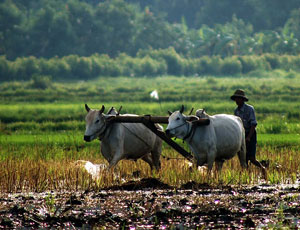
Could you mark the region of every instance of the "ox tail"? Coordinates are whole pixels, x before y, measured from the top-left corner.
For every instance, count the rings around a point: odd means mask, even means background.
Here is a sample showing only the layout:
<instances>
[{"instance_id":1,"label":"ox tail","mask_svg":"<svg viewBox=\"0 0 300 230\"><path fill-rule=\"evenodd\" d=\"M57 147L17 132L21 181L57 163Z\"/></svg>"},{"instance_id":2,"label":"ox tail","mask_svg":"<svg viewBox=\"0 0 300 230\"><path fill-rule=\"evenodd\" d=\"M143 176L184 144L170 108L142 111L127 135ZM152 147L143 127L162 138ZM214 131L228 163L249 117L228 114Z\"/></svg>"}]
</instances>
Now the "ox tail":
<instances>
[{"instance_id":1,"label":"ox tail","mask_svg":"<svg viewBox=\"0 0 300 230\"><path fill-rule=\"evenodd\" d=\"M244 168L248 167L247 166L246 150L246 144L244 132L243 131L242 138L242 143L240 151L239 150L238 155L241 167Z\"/></svg>"}]
</instances>

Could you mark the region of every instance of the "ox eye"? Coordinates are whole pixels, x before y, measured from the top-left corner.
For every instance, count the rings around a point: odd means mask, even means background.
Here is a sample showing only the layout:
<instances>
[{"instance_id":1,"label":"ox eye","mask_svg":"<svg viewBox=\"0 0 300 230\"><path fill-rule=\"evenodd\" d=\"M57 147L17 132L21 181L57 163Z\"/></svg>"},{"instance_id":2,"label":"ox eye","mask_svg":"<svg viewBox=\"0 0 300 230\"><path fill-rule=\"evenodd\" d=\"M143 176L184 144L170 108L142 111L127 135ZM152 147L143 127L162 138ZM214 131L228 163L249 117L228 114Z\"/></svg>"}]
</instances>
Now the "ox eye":
<instances>
[{"instance_id":1,"label":"ox eye","mask_svg":"<svg viewBox=\"0 0 300 230\"><path fill-rule=\"evenodd\" d=\"M95 123L99 123L99 119L98 121L97 119Z\"/></svg>"},{"instance_id":2,"label":"ox eye","mask_svg":"<svg viewBox=\"0 0 300 230\"><path fill-rule=\"evenodd\" d=\"M176 120L180 120L179 116Z\"/></svg>"}]
</instances>

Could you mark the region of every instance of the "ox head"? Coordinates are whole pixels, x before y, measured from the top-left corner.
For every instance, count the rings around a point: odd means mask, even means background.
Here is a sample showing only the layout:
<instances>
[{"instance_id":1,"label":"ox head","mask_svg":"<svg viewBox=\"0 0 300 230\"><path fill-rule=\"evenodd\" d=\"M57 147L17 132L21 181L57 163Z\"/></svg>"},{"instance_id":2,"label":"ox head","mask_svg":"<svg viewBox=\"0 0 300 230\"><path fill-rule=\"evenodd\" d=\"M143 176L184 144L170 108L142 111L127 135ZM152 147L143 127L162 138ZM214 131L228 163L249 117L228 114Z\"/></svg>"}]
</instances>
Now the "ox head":
<instances>
[{"instance_id":1,"label":"ox head","mask_svg":"<svg viewBox=\"0 0 300 230\"><path fill-rule=\"evenodd\" d=\"M112 106L108 112L106 113L112 115L117 115L118 113L118 111L113 107Z\"/></svg>"},{"instance_id":2,"label":"ox head","mask_svg":"<svg viewBox=\"0 0 300 230\"><path fill-rule=\"evenodd\" d=\"M167 129L166 130L166 134L170 137L177 137L182 139L187 135L188 129L188 122L196 120L198 120L198 118L197 117L192 115L188 116L187 116L183 114L184 108L183 104L181 108L179 111L172 112L174 113L168 111L170 116L169 116Z\"/></svg>"},{"instance_id":3,"label":"ox head","mask_svg":"<svg viewBox=\"0 0 300 230\"><path fill-rule=\"evenodd\" d=\"M206 113L205 109L198 109L196 112L196 116L200 118L207 118L210 116Z\"/></svg>"},{"instance_id":4,"label":"ox head","mask_svg":"<svg viewBox=\"0 0 300 230\"><path fill-rule=\"evenodd\" d=\"M105 114L103 114L105 108L103 104L102 107L100 110L94 110L89 108L87 104L85 104L85 108L88 113L86 116L85 121L86 119L86 128L84 138L85 141L89 142L95 139L105 131L107 125L106 122Z\"/></svg>"}]
</instances>

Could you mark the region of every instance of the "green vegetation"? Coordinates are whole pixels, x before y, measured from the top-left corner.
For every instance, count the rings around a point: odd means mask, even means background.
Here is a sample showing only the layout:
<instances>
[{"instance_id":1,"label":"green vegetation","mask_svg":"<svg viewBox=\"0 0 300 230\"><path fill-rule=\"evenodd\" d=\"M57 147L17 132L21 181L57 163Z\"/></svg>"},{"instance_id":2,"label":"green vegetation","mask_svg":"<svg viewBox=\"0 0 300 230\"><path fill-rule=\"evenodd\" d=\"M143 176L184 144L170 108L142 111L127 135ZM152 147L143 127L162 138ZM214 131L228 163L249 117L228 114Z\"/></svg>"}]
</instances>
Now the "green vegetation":
<instances>
[{"instance_id":1,"label":"green vegetation","mask_svg":"<svg viewBox=\"0 0 300 230\"><path fill-rule=\"evenodd\" d=\"M243 88L251 98L252 102L256 104L265 102L269 105L262 106L260 113L270 112L273 111L277 113L282 111L290 114L289 116L297 118L297 102L300 96L299 87L299 82L300 76L298 72L290 71L276 70L274 71L264 72L260 71L234 77L229 76L177 77L163 76L149 79L144 77L139 78L123 77L112 77L100 78L88 81L54 81L44 90L35 87L32 80L20 82L18 81L1 83L0 88L0 98L3 103L14 102L39 102L43 103L64 102L94 102L98 103L105 102L125 102L129 101L142 102L147 102L154 101L148 96L152 90L157 89L162 102L176 102L180 104L184 102L203 103L211 107L216 103L226 102L228 106L232 107L225 111L232 111L234 104L229 101L228 98L236 88ZM271 101L276 102L276 104L268 103ZM214 112L214 108L208 112ZM268 109L271 105L272 109Z\"/></svg>"},{"instance_id":2,"label":"green vegetation","mask_svg":"<svg viewBox=\"0 0 300 230\"><path fill-rule=\"evenodd\" d=\"M85 116L84 103L88 103L91 108L99 108L103 103L107 108L123 106L122 113L166 115L167 110L176 110L184 103L187 114L191 108L205 108L209 114L226 113L232 114L236 105L228 98L238 87L245 90L257 112L259 141L258 158L271 160L268 183L279 183L296 180L299 164L300 72L300 2L296 0L285 2L278 0L155 0L151 1L137 0L73 0L37 1L3 0L0 5L0 191L43 191L51 189L96 189L121 182L106 171L97 183L80 169L74 167L74 161L83 159L98 163L105 163L99 151L99 142L84 143L82 137L85 127ZM259 182L259 172L252 168L248 171L241 171L236 159L229 162L221 176L206 177L195 170L190 171L182 160L168 160L179 155L164 144L162 166L164 170L152 174L142 162L134 163L125 161L120 164L120 178L131 179L133 171L143 168L141 177L156 176L165 182L176 186L191 180L201 183L250 184ZM159 101L149 97L155 88L159 94ZM52 210L52 197L47 199L47 207Z\"/></svg>"},{"instance_id":3,"label":"green vegetation","mask_svg":"<svg viewBox=\"0 0 300 230\"><path fill-rule=\"evenodd\" d=\"M258 122L258 151L257 155L259 160L270 160L268 183L274 184L279 183L292 182L296 180L299 167L298 157L299 153L300 133L299 74L293 71L293 78L290 71L275 70L271 72L257 72L253 77L253 73L239 77L206 76L202 77L181 77L167 76L152 78L113 77L99 78L88 81L55 81L46 76L41 78L42 82L48 82L47 87L35 87L40 82L35 79L22 82L18 81L2 83L0 87L1 102L0 107L0 174L5 175L0 178L1 191L43 191L51 189L97 189L120 183L119 179L113 177L111 173L104 172L96 183L87 173L74 165L77 160L86 160L96 163L106 163L99 150L99 142L85 143L83 137L85 126L84 118L86 113L83 103L88 103L91 108L99 108L103 103L106 107L106 112L112 105L118 109L122 104L122 113L128 113L162 115L167 115L167 110L178 110L183 103L186 107L186 114L193 108L205 108L209 114L224 113L232 114L236 104L228 98L238 88L245 89L251 103L255 106ZM175 186L179 186L192 180L199 183L223 184L254 184L260 181L260 171L252 167L247 171L241 171L237 157L225 163L224 170L220 176L207 177L195 169L190 170L181 156L164 143L163 149L162 172L151 173L149 167L140 161L136 162L122 161L118 168L122 180L131 180L133 171L141 170L141 177L155 176L164 182ZM150 92L156 89L159 94L159 101L150 98ZM176 141L182 145L181 140ZM184 144L185 149L189 148Z\"/></svg>"},{"instance_id":4,"label":"green vegetation","mask_svg":"<svg viewBox=\"0 0 300 230\"><path fill-rule=\"evenodd\" d=\"M29 57L18 58L14 61L7 60L4 55L0 57L0 80L4 81L23 80L32 80L31 88L42 89L51 88L50 80L89 80L100 76L103 77L129 76L134 77L149 77L169 75L180 76L204 76L208 75L221 76L232 76L236 77L242 74L257 75L261 73L274 70L283 71L288 71L285 78L295 78L300 68L300 56L270 54L266 54L259 56L234 56L222 58L218 55L211 58L207 56L203 56L199 58L187 58L178 54L173 48L159 50L141 51L134 58L122 53L114 59L106 55L100 55L96 54L89 57L81 57L77 55L71 55L60 58L55 57L49 59Z\"/></svg>"},{"instance_id":5,"label":"green vegetation","mask_svg":"<svg viewBox=\"0 0 300 230\"><path fill-rule=\"evenodd\" d=\"M57 0L53 1L41 0L29 0L25 1L15 0L3 0L0 4L0 55L5 55L9 60L30 56L46 58L64 57L73 54L81 56L90 56L94 54L105 54L116 58L121 52L134 57L141 50L157 50L172 47L180 54L190 58L196 58L204 56L260 55L264 53L289 54L299 54L300 48L298 40L300 39L299 26L300 4L298 0L291 0L284 2L280 0L209 0L155 0L151 1L137 0L103 0L99 1L87 0Z\"/></svg>"}]
</instances>

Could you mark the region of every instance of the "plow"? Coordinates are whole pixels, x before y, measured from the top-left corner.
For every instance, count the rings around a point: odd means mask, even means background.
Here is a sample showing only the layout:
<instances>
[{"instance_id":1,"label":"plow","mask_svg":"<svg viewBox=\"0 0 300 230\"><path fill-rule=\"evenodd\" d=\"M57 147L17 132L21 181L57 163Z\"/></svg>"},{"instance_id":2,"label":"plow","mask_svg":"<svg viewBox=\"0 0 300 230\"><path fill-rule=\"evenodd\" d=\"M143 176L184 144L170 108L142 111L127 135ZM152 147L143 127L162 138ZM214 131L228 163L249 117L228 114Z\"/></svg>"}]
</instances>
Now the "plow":
<instances>
[{"instance_id":1,"label":"plow","mask_svg":"<svg viewBox=\"0 0 300 230\"><path fill-rule=\"evenodd\" d=\"M188 160L192 162L193 162L193 155L189 152L188 152L182 147L166 135L166 133L158 129L156 125L154 125L158 123L161 124L168 124L168 116L154 116L148 115L136 116L118 115L117 115L110 118L109 122L130 123L141 123L143 124L155 134L159 137L171 147L180 154ZM204 126L209 125L210 121L209 119L205 118L199 118L198 120L191 122L195 126Z\"/></svg>"}]
</instances>

